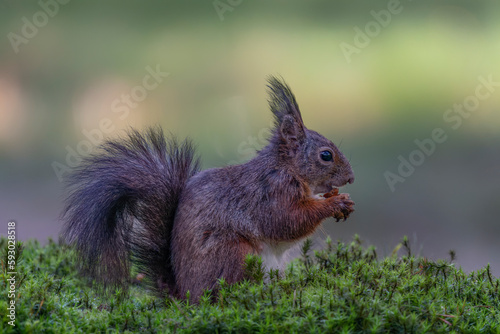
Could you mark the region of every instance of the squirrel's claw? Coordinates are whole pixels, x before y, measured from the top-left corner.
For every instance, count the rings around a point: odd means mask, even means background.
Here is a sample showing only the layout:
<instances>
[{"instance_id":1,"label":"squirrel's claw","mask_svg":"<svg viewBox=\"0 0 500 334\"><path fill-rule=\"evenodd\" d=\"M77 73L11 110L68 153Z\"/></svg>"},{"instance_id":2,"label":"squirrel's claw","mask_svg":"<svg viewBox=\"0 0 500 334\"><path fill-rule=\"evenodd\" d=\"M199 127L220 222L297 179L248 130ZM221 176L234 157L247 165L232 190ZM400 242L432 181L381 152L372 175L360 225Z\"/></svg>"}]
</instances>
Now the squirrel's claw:
<instances>
[{"instance_id":1,"label":"squirrel's claw","mask_svg":"<svg viewBox=\"0 0 500 334\"><path fill-rule=\"evenodd\" d=\"M351 200L348 194L340 194L336 196L328 198L332 201L334 211L332 216L336 219L337 223L341 220L346 221L350 214L354 211L353 207L355 203Z\"/></svg>"}]
</instances>

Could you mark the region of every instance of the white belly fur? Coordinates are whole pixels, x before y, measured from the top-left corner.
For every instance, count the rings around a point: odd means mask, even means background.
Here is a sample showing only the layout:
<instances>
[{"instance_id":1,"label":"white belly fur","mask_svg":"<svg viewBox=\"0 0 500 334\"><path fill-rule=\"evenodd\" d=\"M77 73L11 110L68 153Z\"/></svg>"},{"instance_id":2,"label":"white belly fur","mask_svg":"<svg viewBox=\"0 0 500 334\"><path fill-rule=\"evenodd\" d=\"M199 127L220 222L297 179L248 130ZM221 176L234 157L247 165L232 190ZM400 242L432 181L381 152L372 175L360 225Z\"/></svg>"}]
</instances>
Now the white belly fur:
<instances>
[{"instance_id":1,"label":"white belly fur","mask_svg":"<svg viewBox=\"0 0 500 334\"><path fill-rule=\"evenodd\" d=\"M282 242L278 243L262 242L261 246L262 250L259 255L260 255L263 261L263 264L266 270L275 269L282 271L286 268L286 266L292 259L292 254L295 249L302 244L302 240L291 242Z\"/></svg>"}]
</instances>

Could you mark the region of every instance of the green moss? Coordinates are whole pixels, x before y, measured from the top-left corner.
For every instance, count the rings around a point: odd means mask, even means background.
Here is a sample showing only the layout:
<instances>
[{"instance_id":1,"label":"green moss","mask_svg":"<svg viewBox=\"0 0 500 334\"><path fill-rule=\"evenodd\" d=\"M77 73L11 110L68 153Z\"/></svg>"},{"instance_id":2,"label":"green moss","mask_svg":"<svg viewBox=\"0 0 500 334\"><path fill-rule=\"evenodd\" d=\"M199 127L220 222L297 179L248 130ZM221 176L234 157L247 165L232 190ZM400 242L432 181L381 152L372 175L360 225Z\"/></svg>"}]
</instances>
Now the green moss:
<instances>
[{"instance_id":1,"label":"green moss","mask_svg":"<svg viewBox=\"0 0 500 334\"><path fill-rule=\"evenodd\" d=\"M491 275L489 266L479 271L466 274L448 261L433 261L413 256L406 238L400 245L407 250L407 256L378 259L374 248L363 248L358 238L349 244L327 242L326 250L312 253L310 243L304 245L301 259L293 262L281 277L277 271L263 274L260 258L247 257L247 270L250 280L230 286L221 279L217 301L213 303L211 293L207 291L197 306L183 301L171 299L162 300L155 297L140 283L132 285L128 297L120 289L105 295L91 288L77 272L74 252L66 246L51 242L42 248L36 241L26 243L17 259L16 292L16 327L9 326L6 311L9 301L7 294L6 256L2 255L0 312L1 318L0 333L127 332L202 332L210 333L283 332L382 333L445 333L449 332L472 333L500 333L500 319L499 280ZM3 250L6 246L6 239L1 239L0 245Z\"/></svg>"}]
</instances>

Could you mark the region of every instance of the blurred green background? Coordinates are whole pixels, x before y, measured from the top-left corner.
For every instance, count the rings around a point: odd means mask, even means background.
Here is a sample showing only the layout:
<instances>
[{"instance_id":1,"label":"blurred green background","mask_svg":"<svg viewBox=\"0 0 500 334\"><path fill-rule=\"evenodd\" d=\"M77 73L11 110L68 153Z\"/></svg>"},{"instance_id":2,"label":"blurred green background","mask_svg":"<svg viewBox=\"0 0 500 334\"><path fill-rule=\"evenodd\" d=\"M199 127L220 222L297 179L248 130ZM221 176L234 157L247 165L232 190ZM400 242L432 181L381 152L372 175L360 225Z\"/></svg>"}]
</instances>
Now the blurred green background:
<instances>
[{"instance_id":1,"label":"blurred green background","mask_svg":"<svg viewBox=\"0 0 500 334\"><path fill-rule=\"evenodd\" d=\"M345 189L356 202L356 211L346 223L326 222L317 237L347 240L357 232L366 243L377 245L380 254L390 254L403 235L408 235L417 253L433 258L447 258L449 249L456 249L458 263L468 270L477 269L490 262L495 273L500 276L500 88L482 101L456 130L442 118L446 111L475 93L479 76L500 81L500 2L488 1L401 1L385 26L375 22L372 11L379 13L391 6L389 1L152 1L73 1L55 6L53 1L32 2L0 1L0 201L1 234L7 233L7 220L16 219L19 239L37 238L42 241L58 235L62 223L58 219L63 196L62 185L53 168L54 162L65 164L66 155L86 139L82 131L98 130L103 118L114 128L106 137L120 136L127 127L143 128L156 123L181 137L189 136L197 143L205 168L247 161L253 149L262 147L272 119L266 103L266 77L271 74L282 75L296 94L306 125L332 139L351 160L357 181ZM397 173L400 155L407 159L417 147L414 141L429 138L435 128L443 128L448 138L392 192L383 173ZM115 102L143 82L150 66L170 74L125 116L112 110ZM340 45L355 45L355 38L366 44L347 60ZM356 27L363 30L370 29L369 42L358 36Z\"/></svg>"}]
</instances>

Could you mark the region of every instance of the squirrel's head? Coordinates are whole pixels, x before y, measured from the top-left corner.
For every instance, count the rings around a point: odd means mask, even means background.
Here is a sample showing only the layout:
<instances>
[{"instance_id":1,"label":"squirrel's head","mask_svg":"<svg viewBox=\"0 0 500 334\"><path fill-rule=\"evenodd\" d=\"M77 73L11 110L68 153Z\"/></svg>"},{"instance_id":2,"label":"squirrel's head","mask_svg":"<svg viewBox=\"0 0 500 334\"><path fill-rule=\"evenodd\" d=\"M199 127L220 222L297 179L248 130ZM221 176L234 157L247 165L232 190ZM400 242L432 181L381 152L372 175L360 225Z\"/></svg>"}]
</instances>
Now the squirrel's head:
<instances>
[{"instance_id":1,"label":"squirrel's head","mask_svg":"<svg viewBox=\"0 0 500 334\"><path fill-rule=\"evenodd\" d=\"M269 105L275 117L275 128L271 140L271 145L277 145L279 158L284 160L303 181L307 182L313 194L325 193L354 181L354 174L348 160L332 142L320 134L305 127L298 105L292 92L285 82L274 77L270 77L268 86L270 98Z\"/></svg>"}]
</instances>

